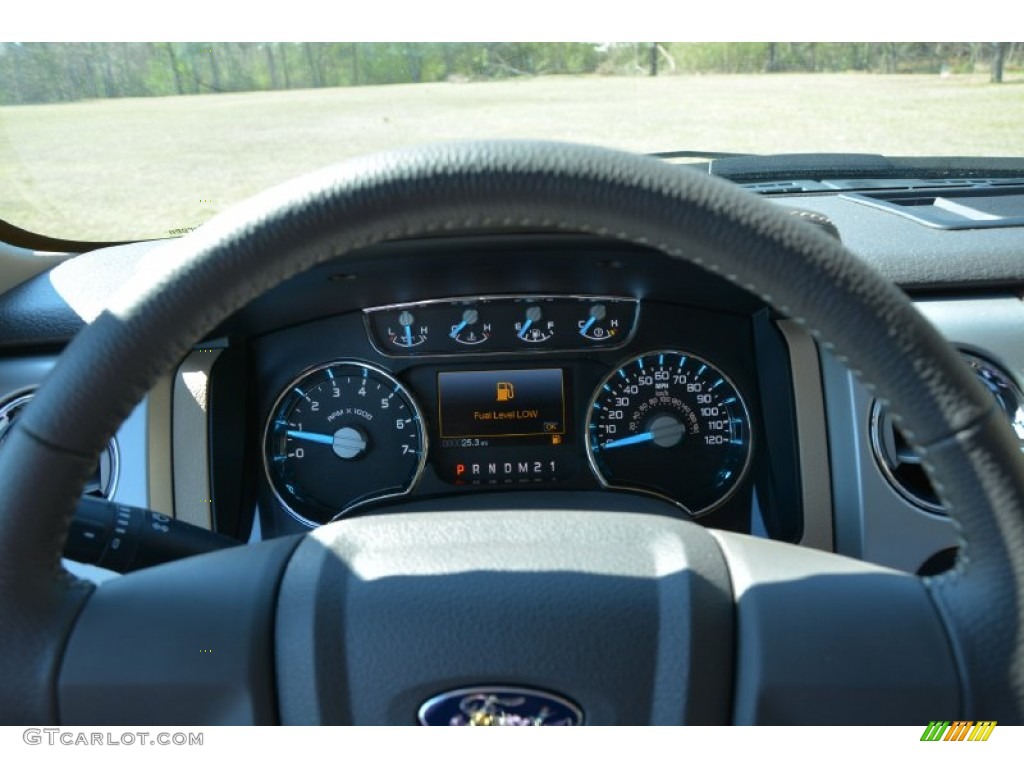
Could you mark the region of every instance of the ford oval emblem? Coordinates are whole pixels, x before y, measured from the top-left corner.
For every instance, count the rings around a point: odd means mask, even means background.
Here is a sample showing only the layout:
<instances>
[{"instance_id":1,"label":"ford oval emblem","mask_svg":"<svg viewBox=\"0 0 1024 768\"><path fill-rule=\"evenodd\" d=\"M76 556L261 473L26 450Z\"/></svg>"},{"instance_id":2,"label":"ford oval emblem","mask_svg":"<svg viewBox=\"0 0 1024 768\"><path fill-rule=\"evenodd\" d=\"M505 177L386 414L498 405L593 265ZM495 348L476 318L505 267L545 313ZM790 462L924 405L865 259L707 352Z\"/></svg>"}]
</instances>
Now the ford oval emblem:
<instances>
[{"instance_id":1,"label":"ford oval emblem","mask_svg":"<svg viewBox=\"0 0 1024 768\"><path fill-rule=\"evenodd\" d=\"M583 714L580 708L566 698L550 693L534 689L510 687L478 687L454 690L440 694L428 700L420 707L418 715L420 724L434 726L573 726L583 724Z\"/></svg>"}]
</instances>

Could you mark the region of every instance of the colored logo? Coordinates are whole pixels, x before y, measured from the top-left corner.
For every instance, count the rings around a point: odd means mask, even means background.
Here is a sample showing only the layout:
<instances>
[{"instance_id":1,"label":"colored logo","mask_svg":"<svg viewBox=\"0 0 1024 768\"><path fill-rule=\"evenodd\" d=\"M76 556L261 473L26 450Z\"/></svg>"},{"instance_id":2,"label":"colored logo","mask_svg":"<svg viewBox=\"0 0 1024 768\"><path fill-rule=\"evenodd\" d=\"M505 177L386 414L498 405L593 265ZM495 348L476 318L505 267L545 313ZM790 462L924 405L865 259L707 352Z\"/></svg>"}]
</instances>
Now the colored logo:
<instances>
[{"instance_id":1,"label":"colored logo","mask_svg":"<svg viewBox=\"0 0 1024 768\"><path fill-rule=\"evenodd\" d=\"M422 725L445 726L573 726L582 724L584 714L575 704L560 696L532 689L495 687L461 689L443 693L428 700L419 710L419 721Z\"/></svg>"},{"instance_id":2,"label":"colored logo","mask_svg":"<svg viewBox=\"0 0 1024 768\"><path fill-rule=\"evenodd\" d=\"M921 737L920 741L987 741L998 722L995 721L935 721L930 721Z\"/></svg>"}]
</instances>

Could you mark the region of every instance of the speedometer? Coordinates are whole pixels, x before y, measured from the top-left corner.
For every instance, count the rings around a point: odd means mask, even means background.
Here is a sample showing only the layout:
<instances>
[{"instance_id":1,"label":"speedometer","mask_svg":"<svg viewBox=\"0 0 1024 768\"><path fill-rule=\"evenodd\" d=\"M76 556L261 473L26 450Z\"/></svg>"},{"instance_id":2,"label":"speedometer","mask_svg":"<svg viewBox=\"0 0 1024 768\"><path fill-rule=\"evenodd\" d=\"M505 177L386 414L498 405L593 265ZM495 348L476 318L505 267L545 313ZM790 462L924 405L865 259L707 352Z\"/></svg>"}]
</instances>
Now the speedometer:
<instances>
[{"instance_id":1,"label":"speedometer","mask_svg":"<svg viewBox=\"0 0 1024 768\"><path fill-rule=\"evenodd\" d=\"M588 412L586 439L589 460L595 476L606 487L639 491L666 498L694 517L708 512L729 498L743 478L751 457L751 430L749 416L741 395L728 376L706 360L680 350L660 350L632 358L606 376L593 395Z\"/></svg>"}]
</instances>

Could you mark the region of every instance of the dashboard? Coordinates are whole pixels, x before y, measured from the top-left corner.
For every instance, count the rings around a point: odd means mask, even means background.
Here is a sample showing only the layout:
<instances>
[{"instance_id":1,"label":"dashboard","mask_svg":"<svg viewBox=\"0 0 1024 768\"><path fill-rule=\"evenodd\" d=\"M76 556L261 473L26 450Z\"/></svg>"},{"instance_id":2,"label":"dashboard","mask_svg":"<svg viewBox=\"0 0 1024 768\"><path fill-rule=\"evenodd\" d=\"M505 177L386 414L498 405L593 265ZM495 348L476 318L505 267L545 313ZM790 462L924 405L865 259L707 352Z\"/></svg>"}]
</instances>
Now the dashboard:
<instances>
[{"instance_id":1,"label":"dashboard","mask_svg":"<svg viewBox=\"0 0 1024 768\"><path fill-rule=\"evenodd\" d=\"M346 262L344 271L328 263L296 277L251 303L212 332L136 410L112 443L104 493L116 501L148 508L244 540L267 539L308 530L331 520L406 511L465 510L485 515L523 508L547 515L573 509L647 512L842 553L913 572L937 572L953 561L956 532L913 474L914 462L871 396L848 370L797 326L745 291L717 277L648 249L583 235L510 235L493 230L458 239L441 237L381 244ZM1024 439L1024 415L1018 382L1024 380L1024 309L1022 303L1024 237L1020 228L942 231L840 194L818 191L772 198L826 218L852 250L910 292L918 307L968 356ZM160 243L141 243L88 252L8 291L0 302L4 331L0 376L0 409L24 398L52 366L58 349L93 315L105 296L160 256Z\"/></svg>"}]
</instances>

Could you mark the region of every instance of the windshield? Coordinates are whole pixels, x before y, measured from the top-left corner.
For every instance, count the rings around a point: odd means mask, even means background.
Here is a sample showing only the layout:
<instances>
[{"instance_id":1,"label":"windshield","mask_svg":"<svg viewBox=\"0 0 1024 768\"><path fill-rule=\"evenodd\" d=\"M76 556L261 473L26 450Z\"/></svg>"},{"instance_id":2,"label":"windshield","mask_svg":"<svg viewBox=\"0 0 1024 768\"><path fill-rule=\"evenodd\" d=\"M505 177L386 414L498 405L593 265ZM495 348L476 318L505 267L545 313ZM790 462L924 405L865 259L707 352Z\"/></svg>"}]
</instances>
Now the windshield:
<instances>
[{"instance_id":1,"label":"windshield","mask_svg":"<svg viewBox=\"0 0 1024 768\"><path fill-rule=\"evenodd\" d=\"M822 152L876 153L893 156L1024 156L1024 43L179 43L1 43L0 61L0 218L21 228L71 240L107 241L176 236L192 230L227 206L272 185L345 158L387 148L449 139L528 138L576 141L645 152L686 151L760 154Z\"/></svg>"}]
</instances>

